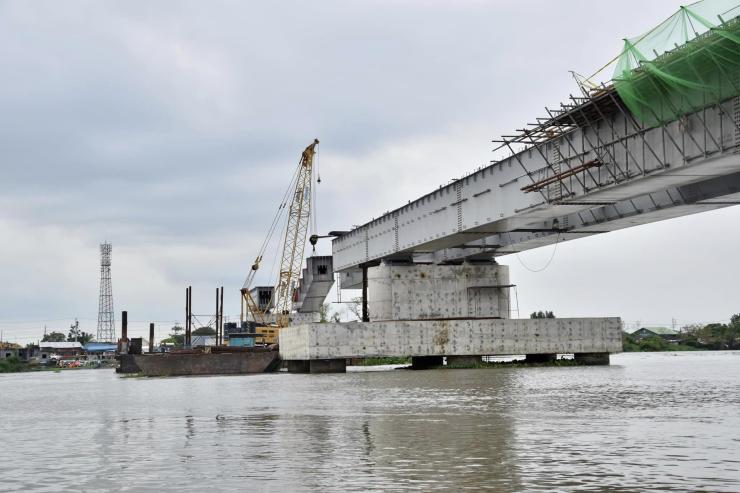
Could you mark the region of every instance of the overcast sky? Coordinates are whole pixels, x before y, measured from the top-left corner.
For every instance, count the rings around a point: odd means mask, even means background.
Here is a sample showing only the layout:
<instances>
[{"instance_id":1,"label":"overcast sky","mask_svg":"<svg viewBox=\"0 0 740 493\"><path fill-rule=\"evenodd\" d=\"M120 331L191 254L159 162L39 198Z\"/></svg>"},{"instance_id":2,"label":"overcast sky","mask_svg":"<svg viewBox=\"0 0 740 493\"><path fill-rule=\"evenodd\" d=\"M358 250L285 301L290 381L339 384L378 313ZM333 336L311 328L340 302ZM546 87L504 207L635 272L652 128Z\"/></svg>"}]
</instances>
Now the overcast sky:
<instances>
[{"instance_id":1,"label":"overcast sky","mask_svg":"<svg viewBox=\"0 0 740 493\"><path fill-rule=\"evenodd\" d=\"M622 38L640 34L678 9L679 1L623 0L619 5L582 1L435 1L423 0L282 2L206 1L0 1L0 327L6 339L27 342L39 338L43 325L65 329L78 316L84 329L95 333L98 304L99 242L113 242L113 288L117 322L126 308L136 333L149 321L158 321L158 335L183 318L184 286L193 284L195 312L213 312L215 286L225 285L227 314L238 316L239 290L303 148L316 136L321 140L318 227L323 232L363 223L491 160L491 139L533 120L577 90L567 70L591 73L619 53ZM521 265L539 269L551 255L553 246L500 259L510 267L523 316L536 309L553 309L558 316L618 316L647 325L723 320L740 310L739 207L735 207L561 244L549 268L534 275Z\"/></svg>"}]
</instances>

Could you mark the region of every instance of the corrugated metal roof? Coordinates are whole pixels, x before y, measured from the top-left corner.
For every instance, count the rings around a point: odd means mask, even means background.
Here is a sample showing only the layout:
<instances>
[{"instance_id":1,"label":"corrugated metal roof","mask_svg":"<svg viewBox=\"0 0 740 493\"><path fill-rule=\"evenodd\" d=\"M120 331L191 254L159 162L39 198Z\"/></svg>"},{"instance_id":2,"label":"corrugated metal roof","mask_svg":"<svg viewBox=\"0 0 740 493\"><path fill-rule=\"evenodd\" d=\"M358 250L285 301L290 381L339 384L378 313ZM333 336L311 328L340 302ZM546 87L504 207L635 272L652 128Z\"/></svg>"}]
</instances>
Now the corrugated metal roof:
<instances>
[{"instance_id":1,"label":"corrugated metal roof","mask_svg":"<svg viewBox=\"0 0 740 493\"><path fill-rule=\"evenodd\" d=\"M40 342L39 345L41 348L64 349L82 348L81 342Z\"/></svg>"},{"instance_id":2,"label":"corrugated metal roof","mask_svg":"<svg viewBox=\"0 0 740 493\"><path fill-rule=\"evenodd\" d=\"M633 332L633 334L643 329L649 331L658 335L677 335L677 332L669 328L665 327L641 327L641 328Z\"/></svg>"},{"instance_id":3,"label":"corrugated metal roof","mask_svg":"<svg viewBox=\"0 0 740 493\"><path fill-rule=\"evenodd\" d=\"M85 351L90 352L96 352L117 351L117 344L111 343L91 342L84 346Z\"/></svg>"}]
</instances>

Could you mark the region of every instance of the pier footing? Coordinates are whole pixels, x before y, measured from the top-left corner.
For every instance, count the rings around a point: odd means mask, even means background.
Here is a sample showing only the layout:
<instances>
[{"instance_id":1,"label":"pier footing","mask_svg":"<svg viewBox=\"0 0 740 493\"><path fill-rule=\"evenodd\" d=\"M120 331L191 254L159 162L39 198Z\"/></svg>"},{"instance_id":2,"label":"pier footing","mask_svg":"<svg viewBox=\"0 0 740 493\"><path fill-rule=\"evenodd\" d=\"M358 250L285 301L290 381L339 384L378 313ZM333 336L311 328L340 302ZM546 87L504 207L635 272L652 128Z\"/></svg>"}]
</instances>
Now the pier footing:
<instances>
[{"instance_id":1,"label":"pier footing","mask_svg":"<svg viewBox=\"0 0 740 493\"><path fill-rule=\"evenodd\" d=\"M412 359L412 369L420 370L438 367L443 365L443 356L413 356Z\"/></svg>"},{"instance_id":2,"label":"pier footing","mask_svg":"<svg viewBox=\"0 0 740 493\"><path fill-rule=\"evenodd\" d=\"M482 356L478 355L451 355L446 357L446 363L448 367L455 368L455 367L460 368L470 368L475 367L480 365L482 361Z\"/></svg>"},{"instance_id":3,"label":"pier footing","mask_svg":"<svg viewBox=\"0 0 740 493\"><path fill-rule=\"evenodd\" d=\"M305 360L287 360L287 367L289 373L311 373L315 374L320 373L346 373L346 359L342 358L343 359L327 359Z\"/></svg>"},{"instance_id":4,"label":"pier footing","mask_svg":"<svg viewBox=\"0 0 740 493\"><path fill-rule=\"evenodd\" d=\"M492 319L461 319L301 324L285 328L280 331L279 349L281 357L292 371L316 373L345 371L347 358L384 357L412 357L412 367L419 368L442 366L442 357L448 357L448 364L462 364L476 366L480 359L479 355L527 355L527 361L551 361L556 354L575 354L577 360L587 364L609 364L608 354L623 350L620 318L520 319ZM308 368L300 361L310 361Z\"/></svg>"},{"instance_id":5,"label":"pier footing","mask_svg":"<svg viewBox=\"0 0 740 493\"><path fill-rule=\"evenodd\" d=\"M597 353L574 353L574 357L575 361L585 365L610 365L610 357L609 353L603 352Z\"/></svg>"}]
</instances>

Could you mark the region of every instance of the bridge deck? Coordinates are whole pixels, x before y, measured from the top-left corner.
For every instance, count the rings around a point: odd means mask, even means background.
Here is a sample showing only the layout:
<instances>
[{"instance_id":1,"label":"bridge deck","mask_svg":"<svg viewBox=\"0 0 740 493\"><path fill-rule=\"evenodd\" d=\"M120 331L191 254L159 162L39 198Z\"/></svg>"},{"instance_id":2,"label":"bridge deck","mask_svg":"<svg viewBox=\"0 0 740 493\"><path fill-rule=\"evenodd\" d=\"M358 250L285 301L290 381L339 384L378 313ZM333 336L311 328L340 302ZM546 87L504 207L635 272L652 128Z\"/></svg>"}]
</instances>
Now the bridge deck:
<instances>
[{"instance_id":1,"label":"bridge deck","mask_svg":"<svg viewBox=\"0 0 740 493\"><path fill-rule=\"evenodd\" d=\"M501 255L562 241L740 203L740 99L736 98L711 106L659 127L645 128L629 113L613 90L606 90L587 98L572 98L573 103L544 119L536 133L528 131L507 138L506 146L514 150L513 143L524 145L526 139L532 138L529 146L344 234L333 241L334 269L344 273L343 287L352 287L353 274L360 265L375 265L382 259L412 261L440 261Z\"/></svg>"}]
</instances>

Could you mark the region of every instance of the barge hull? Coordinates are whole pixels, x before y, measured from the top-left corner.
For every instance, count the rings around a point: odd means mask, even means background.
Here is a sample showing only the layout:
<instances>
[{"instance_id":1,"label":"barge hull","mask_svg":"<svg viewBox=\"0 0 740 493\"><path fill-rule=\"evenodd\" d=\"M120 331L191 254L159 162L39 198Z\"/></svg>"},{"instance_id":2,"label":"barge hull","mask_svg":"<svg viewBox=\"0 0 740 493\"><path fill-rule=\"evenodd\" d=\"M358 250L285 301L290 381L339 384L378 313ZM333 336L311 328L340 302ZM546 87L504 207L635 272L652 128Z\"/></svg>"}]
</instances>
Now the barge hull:
<instances>
[{"instance_id":1,"label":"barge hull","mask_svg":"<svg viewBox=\"0 0 740 493\"><path fill-rule=\"evenodd\" d=\"M175 376L198 375L225 375L259 373L274 371L279 367L280 360L278 351L264 351L260 352L210 353L170 353L150 355L146 354L125 354L119 355L119 366L116 371L125 374L139 374L145 376Z\"/></svg>"}]
</instances>

